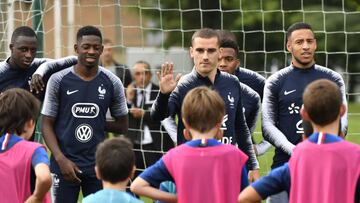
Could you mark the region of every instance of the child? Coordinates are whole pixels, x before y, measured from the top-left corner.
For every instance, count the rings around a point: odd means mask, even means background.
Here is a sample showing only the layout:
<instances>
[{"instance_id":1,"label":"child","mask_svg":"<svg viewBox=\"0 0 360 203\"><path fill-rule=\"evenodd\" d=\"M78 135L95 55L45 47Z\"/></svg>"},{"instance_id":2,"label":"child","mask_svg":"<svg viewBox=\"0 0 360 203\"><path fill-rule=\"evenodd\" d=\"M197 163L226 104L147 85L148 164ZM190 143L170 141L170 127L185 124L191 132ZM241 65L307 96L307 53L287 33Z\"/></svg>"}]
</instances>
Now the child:
<instances>
[{"instance_id":1,"label":"child","mask_svg":"<svg viewBox=\"0 0 360 203\"><path fill-rule=\"evenodd\" d=\"M103 189L99 191L94 194L89 195L83 199L83 203L88 203L107 202L112 203L119 202L140 203L143 202L133 197L125 192L127 185L129 181L133 176L135 171L135 156L133 151L131 142L125 138L119 137L118 138L108 139L98 145L96 153L96 163L95 170L97 178L101 180L103 185Z\"/></svg>"},{"instance_id":2,"label":"child","mask_svg":"<svg viewBox=\"0 0 360 203\"><path fill-rule=\"evenodd\" d=\"M297 145L288 163L283 166L273 170L269 174L253 184L242 192L239 197L239 202L258 202L270 195L275 194L283 190L287 190L289 197L289 202L302 202L313 203L318 202L337 203L335 202L350 203L359 202L360 152L360 147L356 145L343 140L339 135L339 120L346 110L342 100L341 93L338 87L335 83L325 79L321 79L310 83L306 88L303 95L303 101L304 105L301 111L303 120L311 122L314 133L308 137L304 134L305 141Z\"/></svg>"},{"instance_id":3,"label":"child","mask_svg":"<svg viewBox=\"0 0 360 203\"><path fill-rule=\"evenodd\" d=\"M0 96L0 142L1 146L0 153L0 192L1 202L7 202L11 203L18 202L50 202L50 198L47 194L51 186L51 177L49 167L49 161L44 147L40 144L27 141L32 135L35 127L35 123L40 111L40 103L32 94L25 90L17 88L13 88L5 91ZM32 166L35 170L36 180L35 189L32 195L30 189L30 170Z\"/></svg>"},{"instance_id":4,"label":"child","mask_svg":"<svg viewBox=\"0 0 360 203\"><path fill-rule=\"evenodd\" d=\"M224 102L218 93L206 87L197 87L192 90L185 96L182 107L182 118L185 126L184 135L187 140L191 140L171 150L152 166L146 169L131 185L131 189L135 194L146 196L156 200L167 202L173 202L177 200L179 203L184 202L212 202L216 203L231 202L236 202L237 194L241 189L248 184L247 175L245 167L247 156L237 148L235 146L223 144L217 140L222 138L222 130L220 129L225 111ZM177 196L157 189L162 181L171 181L175 182L177 192Z\"/></svg>"}]
</instances>

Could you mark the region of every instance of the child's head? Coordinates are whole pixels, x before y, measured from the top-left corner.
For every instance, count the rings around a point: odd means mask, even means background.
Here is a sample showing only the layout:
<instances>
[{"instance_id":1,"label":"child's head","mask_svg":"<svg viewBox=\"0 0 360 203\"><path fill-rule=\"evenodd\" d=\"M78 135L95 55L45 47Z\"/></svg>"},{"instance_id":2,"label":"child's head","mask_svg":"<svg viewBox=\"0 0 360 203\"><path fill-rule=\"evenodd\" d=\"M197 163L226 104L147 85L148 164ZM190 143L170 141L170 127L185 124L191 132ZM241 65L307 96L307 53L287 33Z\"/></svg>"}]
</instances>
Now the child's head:
<instances>
[{"instance_id":1,"label":"child's head","mask_svg":"<svg viewBox=\"0 0 360 203\"><path fill-rule=\"evenodd\" d=\"M332 123L338 119L343 115L345 111L345 107L342 103L342 96L339 87L333 82L329 80L325 79L321 79L313 82L308 85L304 91L303 96L303 106L302 115L305 120L310 120L314 124L320 126L324 126Z\"/></svg>"},{"instance_id":2,"label":"child's head","mask_svg":"<svg viewBox=\"0 0 360 203\"><path fill-rule=\"evenodd\" d=\"M25 90L18 88L13 88L7 90L0 94L0 135L3 135L5 133L13 133L18 135L22 135L25 139L29 139L33 133L35 125L35 122L39 114L40 110L40 103L32 94Z\"/></svg>"},{"instance_id":3,"label":"child's head","mask_svg":"<svg viewBox=\"0 0 360 203\"><path fill-rule=\"evenodd\" d=\"M223 100L217 92L208 88L204 86L195 88L188 92L184 99L182 106L182 118L184 123L187 127L197 131L201 133L205 133L211 130L216 127L220 128L223 117L225 113L225 106Z\"/></svg>"},{"instance_id":4,"label":"child's head","mask_svg":"<svg viewBox=\"0 0 360 203\"><path fill-rule=\"evenodd\" d=\"M116 138L108 139L98 145L96 153L96 169L97 177L102 180L114 184L120 182L125 181L129 178L131 178L134 172L135 168L134 169L135 163L135 157L132 146L131 142L127 139L123 137L118 137Z\"/></svg>"}]
</instances>

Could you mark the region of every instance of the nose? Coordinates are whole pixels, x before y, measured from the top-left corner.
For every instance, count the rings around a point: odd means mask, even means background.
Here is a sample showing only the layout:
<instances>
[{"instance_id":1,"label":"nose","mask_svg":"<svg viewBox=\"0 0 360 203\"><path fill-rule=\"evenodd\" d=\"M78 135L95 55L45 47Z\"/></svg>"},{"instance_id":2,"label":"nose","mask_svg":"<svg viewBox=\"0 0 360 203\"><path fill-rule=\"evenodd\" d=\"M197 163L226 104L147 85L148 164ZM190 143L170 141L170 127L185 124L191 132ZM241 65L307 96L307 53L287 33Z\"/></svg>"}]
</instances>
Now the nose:
<instances>
[{"instance_id":1,"label":"nose","mask_svg":"<svg viewBox=\"0 0 360 203\"><path fill-rule=\"evenodd\" d=\"M303 44L303 49L309 49L310 48L310 44L309 43L305 41Z\"/></svg>"},{"instance_id":2,"label":"nose","mask_svg":"<svg viewBox=\"0 0 360 203\"><path fill-rule=\"evenodd\" d=\"M226 67L226 64L224 59L220 58L219 61L219 67Z\"/></svg>"},{"instance_id":3,"label":"nose","mask_svg":"<svg viewBox=\"0 0 360 203\"><path fill-rule=\"evenodd\" d=\"M27 50L25 53L25 57L27 58L31 58L32 57L32 53L31 50Z\"/></svg>"}]
</instances>

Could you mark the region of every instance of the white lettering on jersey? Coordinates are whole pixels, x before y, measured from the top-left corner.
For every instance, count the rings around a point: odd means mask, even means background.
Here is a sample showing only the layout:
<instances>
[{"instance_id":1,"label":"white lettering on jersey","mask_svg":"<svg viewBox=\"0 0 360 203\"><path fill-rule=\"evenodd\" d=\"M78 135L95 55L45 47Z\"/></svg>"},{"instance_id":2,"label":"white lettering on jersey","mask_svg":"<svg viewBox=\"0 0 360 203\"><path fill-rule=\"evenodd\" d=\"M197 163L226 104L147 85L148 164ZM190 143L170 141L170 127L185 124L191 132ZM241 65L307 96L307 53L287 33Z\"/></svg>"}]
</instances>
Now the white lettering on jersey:
<instances>
[{"instance_id":1,"label":"white lettering on jersey","mask_svg":"<svg viewBox=\"0 0 360 203\"><path fill-rule=\"evenodd\" d=\"M296 124L296 130L297 128L296 133L303 134L304 132L302 125L302 120L299 120Z\"/></svg>"},{"instance_id":2,"label":"white lettering on jersey","mask_svg":"<svg viewBox=\"0 0 360 203\"><path fill-rule=\"evenodd\" d=\"M227 123L228 118L228 114L226 114L223 118L221 129L223 130L227 130L226 121Z\"/></svg>"},{"instance_id":3,"label":"white lettering on jersey","mask_svg":"<svg viewBox=\"0 0 360 203\"><path fill-rule=\"evenodd\" d=\"M224 144L232 144L232 141L233 137L223 137L218 141Z\"/></svg>"},{"instance_id":4,"label":"white lettering on jersey","mask_svg":"<svg viewBox=\"0 0 360 203\"><path fill-rule=\"evenodd\" d=\"M71 110L74 117L79 118L94 118L98 116L99 112L99 107L97 104L93 103L76 103L72 106Z\"/></svg>"}]
</instances>

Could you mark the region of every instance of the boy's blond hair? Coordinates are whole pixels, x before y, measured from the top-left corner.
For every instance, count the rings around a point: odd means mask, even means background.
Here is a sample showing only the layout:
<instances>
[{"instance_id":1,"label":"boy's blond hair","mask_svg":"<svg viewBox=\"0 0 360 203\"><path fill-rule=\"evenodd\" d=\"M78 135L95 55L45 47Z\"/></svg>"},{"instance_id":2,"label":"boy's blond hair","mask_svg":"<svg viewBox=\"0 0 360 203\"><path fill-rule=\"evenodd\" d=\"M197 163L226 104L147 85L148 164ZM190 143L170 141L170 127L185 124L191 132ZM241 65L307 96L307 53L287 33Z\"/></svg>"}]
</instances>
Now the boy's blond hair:
<instances>
[{"instance_id":1,"label":"boy's blond hair","mask_svg":"<svg viewBox=\"0 0 360 203\"><path fill-rule=\"evenodd\" d=\"M217 92L206 87L204 86L195 88L188 92L184 99L182 107L182 117L185 121L188 126L197 131L204 133L209 131L214 128L217 124L221 122L225 113L225 105L223 100Z\"/></svg>"}]
</instances>

